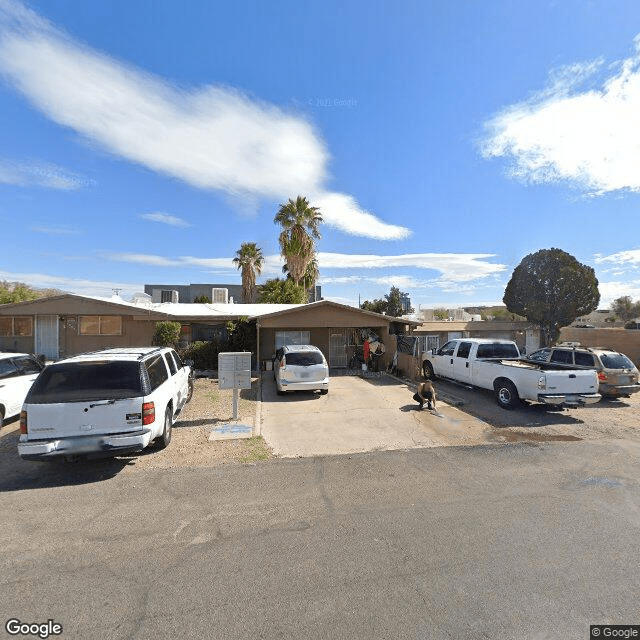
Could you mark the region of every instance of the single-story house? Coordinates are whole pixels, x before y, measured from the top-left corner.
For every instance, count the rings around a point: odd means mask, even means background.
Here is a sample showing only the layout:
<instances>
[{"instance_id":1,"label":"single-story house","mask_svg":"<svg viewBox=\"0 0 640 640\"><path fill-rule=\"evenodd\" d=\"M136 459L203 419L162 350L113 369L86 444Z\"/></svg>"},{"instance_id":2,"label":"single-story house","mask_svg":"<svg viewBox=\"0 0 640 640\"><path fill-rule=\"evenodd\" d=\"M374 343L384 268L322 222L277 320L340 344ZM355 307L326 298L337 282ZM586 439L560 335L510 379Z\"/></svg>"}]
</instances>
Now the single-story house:
<instances>
[{"instance_id":1,"label":"single-story house","mask_svg":"<svg viewBox=\"0 0 640 640\"><path fill-rule=\"evenodd\" d=\"M541 346L540 330L538 326L526 321L430 321L422 323L414 329L413 335L420 337L418 350L421 352L438 348L450 340L460 338L482 338L511 340L516 342L521 352L530 353Z\"/></svg>"},{"instance_id":2,"label":"single-story house","mask_svg":"<svg viewBox=\"0 0 640 640\"><path fill-rule=\"evenodd\" d=\"M352 353L367 335L373 332L384 345L389 344L389 334L399 332L409 332L418 323L407 320L378 314L325 300L307 304L234 304L154 303L147 300L128 302L116 296L109 298L65 294L58 296L10 304L0 305L0 350L38 353L51 360L105 348L150 345L157 322L170 320L181 322L184 343L210 339L225 331L227 322L245 318L255 322L257 346L254 363L265 364L271 360L280 345L310 342L321 349L332 367L346 367ZM385 354L384 364L392 356Z\"/></svg>"}]
</instances>

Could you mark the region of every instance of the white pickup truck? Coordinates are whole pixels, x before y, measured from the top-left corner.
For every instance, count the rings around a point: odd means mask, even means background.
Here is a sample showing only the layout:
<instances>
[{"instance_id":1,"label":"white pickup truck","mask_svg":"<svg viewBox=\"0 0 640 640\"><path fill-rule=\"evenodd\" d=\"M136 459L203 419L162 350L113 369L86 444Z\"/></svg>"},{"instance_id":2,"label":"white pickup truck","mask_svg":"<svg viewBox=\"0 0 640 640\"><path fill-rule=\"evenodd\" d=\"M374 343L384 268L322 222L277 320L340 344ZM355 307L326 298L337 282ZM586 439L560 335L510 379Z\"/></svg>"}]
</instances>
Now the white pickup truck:
<instances>
[{"instance_id":1,"label":"white pickup truck","mask_svg":"<svg viewBox=\"0 0 640 640\"><path fill-rule=\"evenodd\" d=\"M423 353L423 372L427 378L443 377L484 389L494 390L498 405L506 409L512 409L521 401L533 401L547 404L575 407L598 402L602 398L598 391L598 378L595 370L568 369L543 369L538 365L521 360L517 345L509 340L469 339L450 340L439 349Z\"/></svg>"}]
</instances>

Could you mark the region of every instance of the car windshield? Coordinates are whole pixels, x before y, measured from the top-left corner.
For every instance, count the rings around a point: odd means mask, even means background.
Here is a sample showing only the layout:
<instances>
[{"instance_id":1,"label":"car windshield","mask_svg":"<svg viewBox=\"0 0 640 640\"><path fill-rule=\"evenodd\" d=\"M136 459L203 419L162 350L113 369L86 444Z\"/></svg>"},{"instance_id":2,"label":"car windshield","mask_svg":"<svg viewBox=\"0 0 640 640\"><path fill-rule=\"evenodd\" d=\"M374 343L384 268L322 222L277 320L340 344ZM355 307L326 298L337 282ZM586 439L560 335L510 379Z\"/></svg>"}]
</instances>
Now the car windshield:
<instances>
[{"instance_id":1,"label":"car windshield","mask_svg":"<svg viewBox=\"0 0 640 640\"><path fill-rule=\"evenodd\" d=\"M286 365L309 366L323 364L323 357L321 353L316 351L311 351L309 352L290 352L285 354Z\"/></svg>"},{"instance_id":2,"label":"car windshield","mask_svg":"<svg viewBox=\"0 0 640 640\"><path fill-rule=\"evenodd\" d=\"M32 387L26 402L36 404L90 401L105 399L120 399L134 397L143 395L140 369L137 362L122 362L81 362L54 364L45 368Z\"/></svg>"},{"instance_id":3,"label":"car windshield","mask_svg":"<svg viewBox=\"0 0 640 640\"><path fill-rule=\"evenodd\" d=\"M477 358L519 358L519 353L515 344L509 343L490 343L486 344L479 344L477 351Z\"/></svg>"},{"instance_id":4,"label":"car windshield","mask_svg":"<svg viewBox=\"0 0 640 640\"><path fill-rule=\"evenodd\" d=\"M608 369L630 369L634 367L634 366L630 359L626 356L622 354L616 353L612 353L608 354L603 354L599 356L604 367Z\"/></svg>"}]
</instances>

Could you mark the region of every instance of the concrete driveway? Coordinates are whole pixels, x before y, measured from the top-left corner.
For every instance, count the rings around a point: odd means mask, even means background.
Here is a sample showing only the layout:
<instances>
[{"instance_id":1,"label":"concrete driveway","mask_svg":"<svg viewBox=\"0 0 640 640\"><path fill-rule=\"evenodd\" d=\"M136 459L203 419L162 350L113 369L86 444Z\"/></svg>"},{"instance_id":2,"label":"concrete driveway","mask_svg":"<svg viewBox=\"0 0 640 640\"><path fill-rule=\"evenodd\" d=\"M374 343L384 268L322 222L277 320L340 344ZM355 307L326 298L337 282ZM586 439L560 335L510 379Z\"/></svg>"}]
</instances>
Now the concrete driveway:
<instances>
[{"instance_id":1,"label":"concrete driveway","mask_svg":"<svg viewBox=\"0 0 640 640\"><path fill-rule=\"evenodd\" d=\"M262 381L262 397L260 426L262 435L277 455L284 457L306 457L371 451L443 446L470 445L496 441L488 424L442 402L437 403L438 414L425 409L421 411L411 397L416 390L387 375L375 378L362 378L355 376L332 376L328 395L308 392L290 392L284 396L277 396L272 374L264 373Z\"/></svg>"}]
</instances>

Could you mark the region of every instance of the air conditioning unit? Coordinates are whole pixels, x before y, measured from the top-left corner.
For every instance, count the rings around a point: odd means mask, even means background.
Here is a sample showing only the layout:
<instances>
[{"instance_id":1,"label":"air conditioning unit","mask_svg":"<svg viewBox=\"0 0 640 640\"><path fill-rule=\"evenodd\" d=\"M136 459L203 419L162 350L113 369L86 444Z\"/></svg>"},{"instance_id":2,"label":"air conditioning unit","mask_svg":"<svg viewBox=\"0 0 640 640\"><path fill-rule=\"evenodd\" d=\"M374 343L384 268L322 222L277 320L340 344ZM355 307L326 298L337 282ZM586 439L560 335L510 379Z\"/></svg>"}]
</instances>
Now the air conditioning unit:
<instances>
[{"instance_id":1,"label":"air conditioning unit","mask_svg":"<svg viewBox=\"0 0 640 640\"><path fill-rule=\"evenodd\" d=\"M152 294L152 301L155 303L178 303L179 299L179 294L177 290L173 290L153 289Z\"/></svg>"},{"instance_id":2,"label":"air conditioning unit","mask_svg":"<svg viewBox=\"0 0 640 640\"><path fill-rule=\"evenodd\" d=\"M228 304L229 300L228 289L226 288L213 288L211 297L212 303L224 304Z\"/></svg>"}]
</instances>

